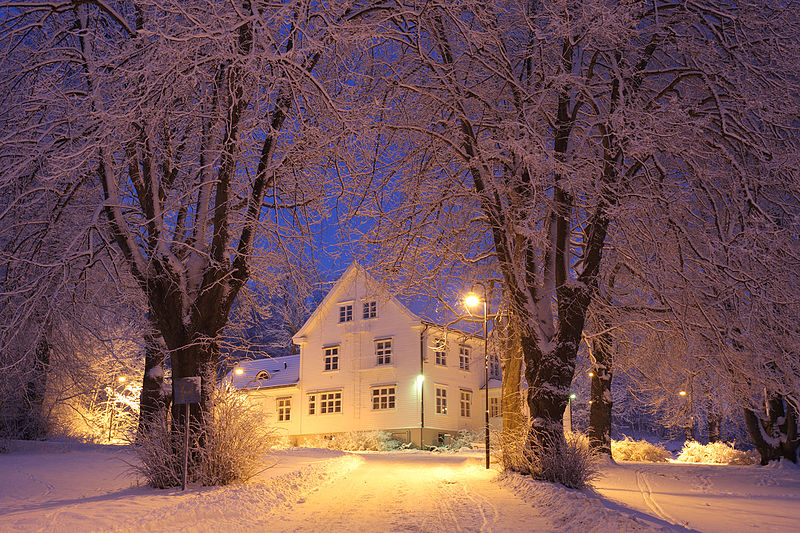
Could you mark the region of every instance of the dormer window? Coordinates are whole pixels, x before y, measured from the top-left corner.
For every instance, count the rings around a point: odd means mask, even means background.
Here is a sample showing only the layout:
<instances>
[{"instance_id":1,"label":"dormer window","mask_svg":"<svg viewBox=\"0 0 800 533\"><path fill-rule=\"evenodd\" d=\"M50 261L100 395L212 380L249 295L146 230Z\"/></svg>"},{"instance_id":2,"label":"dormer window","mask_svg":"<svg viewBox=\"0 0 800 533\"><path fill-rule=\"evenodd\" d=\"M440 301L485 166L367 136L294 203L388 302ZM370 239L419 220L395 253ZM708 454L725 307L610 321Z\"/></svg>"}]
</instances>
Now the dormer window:
<instances>
[{"instance_id":1,"label":"dormer window","mask_svg":"<svg viewBox=\"0 0 800 533\"><path fill-rule=\"evenodd\" d=\"M270 374L266 371L263 370L259 372L258 373L255 378L257 380L269 380L270 378Z\"/></svg>"},{"instance_id":2,"label":"dormer window","mask_svg":"<svg viewBox=\"0 0 800 533\"><path fill-rule=\"evenodd\" d=\"M339 306L339 323L349 322L353 320L353 303L343 304Z\"/></svg>"},{"instance_id":3,"label":"dormer window","mask_svg":"<svg viewBox=\"0 0 800 533\"><path fill-rule=\"evenodd\" d=\"M363 316L362 314L363 319L371 319L377 317L377 301L368 301L363 303Z\"/></svg>"}]
</instances>

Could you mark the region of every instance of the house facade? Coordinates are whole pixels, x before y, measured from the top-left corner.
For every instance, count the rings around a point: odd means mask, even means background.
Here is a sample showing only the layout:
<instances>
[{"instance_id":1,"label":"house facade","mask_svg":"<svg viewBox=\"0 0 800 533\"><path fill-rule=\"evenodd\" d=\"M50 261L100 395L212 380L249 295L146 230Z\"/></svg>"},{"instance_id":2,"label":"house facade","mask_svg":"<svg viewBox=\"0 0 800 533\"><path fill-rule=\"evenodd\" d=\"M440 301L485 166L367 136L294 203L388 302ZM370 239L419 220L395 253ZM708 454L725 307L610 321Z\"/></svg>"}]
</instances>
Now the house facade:
<instances>
[{"instance_id":1,"label":"house facade","mask_svg":"<svg viewBox=\"0 0 800 533\"><path fill-rule=\"evenodd\" d=\"M298 356L242 362L229 377L237 388L247 391L250 399L262 409L266 422L286 432L293 443L300 443L309 436L328 436L355 431L381 430L391 433L395 439L425 446L443 443L461 430L477 431L483 428L485 399L483 338L441 327L420 319L390 294L356 262L347 270L292 339L301 348ZM496 356L490 356L490 415L499 423L500 368Z\"/></svg>"}]
</instances>

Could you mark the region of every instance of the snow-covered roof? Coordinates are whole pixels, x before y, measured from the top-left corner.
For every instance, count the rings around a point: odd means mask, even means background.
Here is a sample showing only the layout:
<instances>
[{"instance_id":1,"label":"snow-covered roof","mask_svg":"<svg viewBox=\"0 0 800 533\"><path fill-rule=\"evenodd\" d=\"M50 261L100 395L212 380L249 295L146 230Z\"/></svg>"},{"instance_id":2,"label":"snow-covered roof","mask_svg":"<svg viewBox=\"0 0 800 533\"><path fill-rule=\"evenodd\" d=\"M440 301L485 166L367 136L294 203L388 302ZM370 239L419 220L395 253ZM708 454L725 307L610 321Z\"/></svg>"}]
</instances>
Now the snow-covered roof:
<instances>
[{"instance_id":1,"label":"snow-covered roof","mask_svg":"<svg viewBox=\"0 0 800 533\"><path fill-rule=\"evenodd\" d=\"M299 382L299 371L300 355L292 355L282 357L251 360L243 360L226 374L225 380L231 382L236 389L261 389L294 385ZM242 374L237 373L237 369L242 369Z\"/></svg>"}]
</instances>

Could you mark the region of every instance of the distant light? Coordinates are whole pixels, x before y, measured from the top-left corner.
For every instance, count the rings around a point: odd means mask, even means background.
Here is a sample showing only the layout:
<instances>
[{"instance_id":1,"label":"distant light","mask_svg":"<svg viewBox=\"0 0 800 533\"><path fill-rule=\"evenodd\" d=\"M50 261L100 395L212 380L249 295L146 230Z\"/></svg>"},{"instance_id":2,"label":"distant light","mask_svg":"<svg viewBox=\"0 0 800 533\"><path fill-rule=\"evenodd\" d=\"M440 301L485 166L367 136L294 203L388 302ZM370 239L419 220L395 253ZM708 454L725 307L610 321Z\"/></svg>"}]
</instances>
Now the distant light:
<instances>
[{"instance_id":1,"label":"distant light","mask_svg":"<svg viewBox=\"0 0 800 533\"><path fill-rule=\"evenodd\" d=\"M595 373L594 375L594 372L590 371L589 373L588 371L588 376L590 377L594 377Z\"/></svg>"},{"instance_id":2,"label":"distant light","mask_svg":"<svg viewBox=\"0 0 800 533\"><path fill-rule=\"evenodd\" d=\"M235 367L234 373L237 375L241 375L244 373L244 369L240 368L242 367L237 367L236 369Z\"/></svg>"},{"instance_id":3,"label":"distant light","mask_svg":"<svg viewBox=\"0 0 800 533\"><path fill-rule=\"evenodd\" d=\"M480 304L481 301L478 295L474 293L470 293L465 297L464 302L465 306L469 308L476 307Z\"/></svg>"},{"instance_id":4,"label":"distant light","mask_svg":"<svg viewBox=\"0 0 800 533\"><path fill-rule=\"evenodd\" d=\"M680 396L686 396L687 394L687 392L685 390L681 390L679 393Z\"/></svg>"},{"instance_id":5,"label":"distant light","mask_svg":"<svg viewBox=\"0 0 800 533\"><path fill-rule=\"evenodd\" d=\"M126 381L128 379L124 376L119 376L118 379L119 382L121 383Z\"/></svg>"},{"instance_id":6,"label":"distant light","mask_svg":"<svg viewBox=\"0 0 800 533\"><path fill-rule=\"evenodd\" d=\"M421 374L417 376L417 383L421 385L424 380L424 375Z\"/></svg>"},{"instance_id":7,"label":"distant light","mask_svg":"<svg viewBox=\"0 0 800 533\"><path fill-rule=\"evenodd\" d=\"M576 399L576 395L575 393L571 393L569 396L570 399L572 400Z\"/></svg>"}]
</instances>

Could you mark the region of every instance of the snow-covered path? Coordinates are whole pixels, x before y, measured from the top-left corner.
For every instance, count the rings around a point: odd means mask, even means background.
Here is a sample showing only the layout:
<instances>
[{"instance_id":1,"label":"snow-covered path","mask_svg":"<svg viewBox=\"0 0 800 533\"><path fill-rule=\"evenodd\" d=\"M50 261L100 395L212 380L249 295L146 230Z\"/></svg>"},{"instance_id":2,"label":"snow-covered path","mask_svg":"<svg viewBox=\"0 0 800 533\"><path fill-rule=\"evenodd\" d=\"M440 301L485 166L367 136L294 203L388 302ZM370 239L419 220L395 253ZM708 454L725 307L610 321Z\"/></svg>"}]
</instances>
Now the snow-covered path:
<instances>
[{"instance_id":1,"label":"snow-covered path","mask_svg":"<svg viewBox=\"0 0 800 533\"><path fill-rule=\"evenodd\" d=\"M389 453L362 454L364 463L344 477L325 485L293 506L292 510L276 516L275 530L306 532L340 531L427 532L433 531L486 532L553 531L553 525L508 489L491 480L498 474L493 470L486 471L479 458L466 456Z\"/></svg>"}]
</instances>

